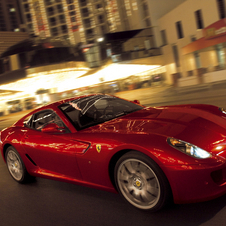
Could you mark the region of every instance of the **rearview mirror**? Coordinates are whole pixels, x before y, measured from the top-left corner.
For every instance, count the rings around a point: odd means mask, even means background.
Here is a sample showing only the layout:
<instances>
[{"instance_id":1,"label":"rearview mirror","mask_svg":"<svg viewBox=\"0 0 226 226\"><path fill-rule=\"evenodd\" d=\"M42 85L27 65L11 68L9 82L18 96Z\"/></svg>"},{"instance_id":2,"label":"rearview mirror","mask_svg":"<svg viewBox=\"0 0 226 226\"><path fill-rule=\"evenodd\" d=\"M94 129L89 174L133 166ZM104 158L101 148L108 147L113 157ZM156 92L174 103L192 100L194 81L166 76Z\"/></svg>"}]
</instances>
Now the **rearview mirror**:
<instances>
[{"instance_id":1,"label":"rearview mirror","mask_svg":"<svg viewBox=\"0 0 226 226\"><path fill-rule=\"evenodd\" d=\"M63 127L59 127L56 123L51 123L47 124L47 125L43 127L41 131L45 133L61 133L65 132L65 129Z\"/></svg>"},{"instance_id":2,"label":"rearview mirror","mask_svg":"<svg viewBox=\"0 0 226 226\"><path fill-rule=\"evenodd\" d=\"M140 102L141 101L137 100L132 101L136 104L140 104Z\"/></svg>"}]
</instances>

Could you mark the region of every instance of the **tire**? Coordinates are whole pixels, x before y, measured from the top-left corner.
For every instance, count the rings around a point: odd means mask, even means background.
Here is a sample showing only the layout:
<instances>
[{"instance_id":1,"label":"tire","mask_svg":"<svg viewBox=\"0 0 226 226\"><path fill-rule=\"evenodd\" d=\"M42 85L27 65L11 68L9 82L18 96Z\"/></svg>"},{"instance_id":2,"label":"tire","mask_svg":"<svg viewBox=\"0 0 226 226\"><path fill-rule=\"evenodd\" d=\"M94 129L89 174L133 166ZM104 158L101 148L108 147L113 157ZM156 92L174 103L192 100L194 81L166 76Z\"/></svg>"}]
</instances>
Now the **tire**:
<instances>
[{"instance_id":1,"label":"tire","mask_svg":"<svg viewBox=\"0 0 226 226\"><path fill-rule=\"evenodd\" d=\"M27 182L32 178L28 173L22 160L19 154L14 147L11 146L7 148L5 155L6 162L8 170L10 174L13 178L13 179L19 183L23 183Z\"/></svg>"},{"instance_id":2,"label":"tire","mask_svg":"<svg viewBox=\"0 0 226 226\"><path fill-rule=\"evenodd\" d=\"M149 157L141 153L134 151L130 151L121 157L116 164L114 173L115 183L118 191L124 199L138 209L153 212L157 211L163 208L168 202L171 196L171 191L170 186L167 179L165 175L158 165Z\"/></svg>"}]
</instances>

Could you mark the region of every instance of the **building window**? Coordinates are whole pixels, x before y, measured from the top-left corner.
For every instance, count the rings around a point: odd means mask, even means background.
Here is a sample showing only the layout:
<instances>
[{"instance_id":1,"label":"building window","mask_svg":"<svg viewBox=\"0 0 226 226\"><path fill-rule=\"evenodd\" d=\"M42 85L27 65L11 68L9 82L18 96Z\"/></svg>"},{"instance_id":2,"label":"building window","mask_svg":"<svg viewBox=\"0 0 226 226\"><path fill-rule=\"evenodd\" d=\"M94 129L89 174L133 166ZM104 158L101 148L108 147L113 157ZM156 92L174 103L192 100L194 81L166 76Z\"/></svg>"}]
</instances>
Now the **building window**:
<instances>
[{"instance_id":1,"label":"building window","mask_svg":"<svg viewBox=\"0 0 226 226\"><path fill-rule=\"evenodd\" d=\"M69 12L70 10L74 10L75 8L75 6L73 5L69 5L68 8Z\"/></svg>"},{"instance_id":2,"label":"building window","mask_svg":"<svg viewBox=\"0 0 226 226\"><path fill-rule=\"evenodd\" d=\"M51 5L52 4L51 0L45 0L46 5Z\"/></svg>"},{"instance_id":3,"label":"building window","mask_svg":"<svg viewBox=\"0 0 226 226\"><path fill-rule=\"evenodd\" d=\"M222 43L220 44L218 44L215 46L217 55L218 64L218 68L224 68L225 64L225 60L224 47Z\"/></svg>"},{"instance_id":4,"label":"building window","mask_svg":"<svg viewBox=\"0 0 226 226\"><path fill-rule=\"evenodd\" d=\"M0 31L7 31L5 24L1 24L0 22Z\"/></svg>"},{"instance_id":5,"label":"building window","mask_svg":"<svg viewBox=\"0 0 226 226\"><path fill-rule=\"evenodd\" d=\"M76 12L74 11L70 11L72 12L69 12L70 17L71 16L76 15Z\"/></svg>"},{"instance_id":6,"label":"building window","mask_svg":"<svg viewBox=\"0 0 226 226\"><path fill-rule=\"evenodd\" d=\"M93 30L92 29L88 29L87 31L86 29L86 35L88 39L94 38L93 37Z\"/></svg>"},{"instance_id":7,"label":"building window","mask_svg":"<svg viewBox=\"0 0 226 226\"><path fill-rule=\"evenodd\" d=\"M53 17L49 19L50 23L50 26L55 26L56 25L56 21L55 17Z\"/></svg>"},{"instance_id":8,"label":"building window","mask_svg":"<svg viewBox=\"0 0 226 226\"><path fill-rule=\"evenodd\" d=\"M68 29L67 31L67 25L62 25L61 27L62 33L67 33Z\"/></svg>"},{"instance_id":9,"label":"building window","mask_svg":"<svg viewBox=\"0 0 226 226\"><path fill-rule=\"evenodd\" d=\"M173 45L172 47L174 59L175 61L176 67L180 67L179 55L177 45Z\"/></svg>"},{"instance_id":10,"label":"building window","mask_svg":"<svg viewBox=\"0 0 226 226\"><path fill-rule=\"evenodd\" d=\"M91 20L90 19L87 19L83 20L84 27L86 28L90 28L91 26Z\"/></svg>"},{"instance_id":11,"label":"building window","mask_svg":"<svg viewBox=\"0 0 226 226\"><path fill-rule=\"evenodd\" d=\"M76 18L75 17L71 17L71 22L76 22Z\"/></svg>"},{"instance_id":12,"label":"building window","mask_svg":"<svg viewBox=\"0 0 226 226\"><path fill-rule=\"evenodd\" d=\"M55 28L52 28L51 31L52 36L57 36L58 34L58 30L55 26Z\"/></svg>"},{"instance_id":13,"label":"building window","mask_svg":"<svg viewBox=\"0 0 226 226\"><path fill-rule=\"evenodd\" d=\"M87 5L87 1L85 0L80 0L80 6L82 7Z\"/></svg>"},{"instance_id":14,"label":"building window","mask_svg":"<svg viewBox=\"0 0 226 226\"><path fill-rule=\"evenodd\" d=\"M33 32L33 23L32 25L31 23L27 25L28 29L28 30L30 33Z\"/></svg>"},{"instance_id":15,"label":"building window","mask_svg":"<svg viewBox=\"0 0 226 226\"><path fill-rule=\"evenodd\" d=\"M150 19L148 17L146 20L145 18L146 27L150 27L151 25Z\"/></svg>"},{"instance_id":16,"label":"building window","mask_svg":"<svg viewBox=\"0 0 226 226\"><path fill-rule=\"evenodd\" d=\"M67 0L67 4L70 4L74 2L74 0Z\"/></svg>"},{"instance_id":17,"label":"building window","mask_svg":"<svg viewBox=\"0 0 226 226\"><path fill-rule=\"evenodd\" d=\"M24 8L25 12L29 12L30 11L29 4L28 2L28 4L24 4Z\"/></svg>"},{"instance_id":18,"label":"building window","mask_svg":"<svg viewBox=\"0 0 226 226\"><path fill-rule=\"evenodd\" d=\"M63 8L61 4L59 5L57 5L57 7L58 13L62 13L63 12Z\"/></svg>"},{"instance_id":19,"label":"building window","mask_svg":"<svg viewBox=\"0 0 226 226\"><path fill-rule=\"evenodd\" d=\"M66 22L65 17L63 14L61 15L59 15L60 24L61 23L65 23Z\"/></svg>"},{"instance_id":20,"label":"building window","mask_svg":"<svg viewBox=\"0 0 226 226\"><path fill-rule=\"evenodd\" d=\"M26 16L27 22L31 22L32 21L31 16L31 14L26 14Z\"/></svg>"},{"instance_id":21,"label":"building window","mask_svg":"<svg viewBox=\"0 0 226 226\"><path fill-rule=\"evenodd\" d=\"M82 8L82 11L81 12L83 17L88 17L89 15L89 13L88 8Z\"/></svg>"},{"instance_id":22,"label":"building window","mask_svg":"<svg viewBox=\"0 0 226 226\"><path fill-rule=\"evenodd\" d=\"M50 8L47 8L48 15L50 16L54 14L54 8L52 7L48 7Z\"/></svg>"},{"instance_id":23,"label":"building window","mask_svg":"<svg viewBox=\"0 0 226 226\"><path fill-rule=\"evenodd\" d=\"M143 9L143 15L144 17L148 17L149 16L148 5L147 3L143 3L142 5Z\"/></svg>"},{"instance_id":24,"label":"building window","mask_svg":"<svg viewBox=\"0 0 226 226\"><path fill-rule=\"evenodd\" d=\"M194 51L194 56L195 60L196 68L201 68L201 62L199 53L196 51L195 53Z\"/></svg>"},{"instance_id":25,"label":"building window","mask_svg":"<svg viewBox=\"0 0 226 226\"><path fill-rule=\"evenodd\" d=\"M202 16L202 11L201 10L197 10L196 12L195 10L195 15L197 27L197 29L203 29L204 28Z\"/></svg>"},{"instance_id":26,"label":"building window","mask_svg":"<svg viewBox=\"0 0 226 226\"><path fill-rule=\"evenodd\" d=\"M168 44L166 34L166 30L161 30L162 46L163 44L163 46Z\"/></svg>"},{"instance_id":27,"label":"building window","mask_svg":"<svg viewBox=\"0 0 226 226\"><path fill-rule=\"evenodd\" d=\"M225 7L224 0L216 0L217 2L218 9L219 11L219 15L220 19L226 18L225 17Z\"/></svg>"},{"instance_id":28,"label":"building window","mask_svg":"<svg viewBox=\"0 0 226 226\"><path fill-rule=\"evenodd\" d=\"M99 15L98 18L98 22L100 23L104 23L104 19L103 15Z\"/></svg>"},{"instance_id":29,"label":"building window","mask_svg":"<svg viewBox=\"0 0 226 226\"><path fill-rule=\"evenodd\" d=\"M179 22L176 22L176 27L178 38L179 39L180 39L184 37L182 27L182 25L181 21L177 21Z\"/></svg>"},{"instance_id":30,"label":"building window","mask_svg":"<svg viewBox=\"0 0 226 226\"><path fill-rule=\"evenodd\" d=\"M98 12L102 12L103 10L103 8L101 4L97 4L95 7L97 11Z\"/></svg>"}]
</instances>

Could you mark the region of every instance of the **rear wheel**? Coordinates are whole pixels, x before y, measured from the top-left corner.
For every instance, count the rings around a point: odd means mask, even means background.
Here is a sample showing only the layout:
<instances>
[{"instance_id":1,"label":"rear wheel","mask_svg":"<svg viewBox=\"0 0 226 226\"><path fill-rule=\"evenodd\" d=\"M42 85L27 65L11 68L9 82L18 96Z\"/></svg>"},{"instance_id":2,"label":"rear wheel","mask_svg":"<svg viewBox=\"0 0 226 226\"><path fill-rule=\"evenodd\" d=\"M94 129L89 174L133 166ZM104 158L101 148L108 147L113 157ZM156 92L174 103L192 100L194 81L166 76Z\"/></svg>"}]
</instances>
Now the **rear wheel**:
<instances>
[{"instance_id":1,"label":"rear wheel","mask_svg":"<svg viewBox=\"0 0 226 226\"><path fill-rule=\"evenodd\" d=\"M148 210L153 212L161 209L167 202L170 196L170 187L165 175L157 164L151 159L147 156L141 153L134 151L130 151L121 157L118 161L115 168L115 182L118 190L121 195L131 204L135 207L142 210Z\"/></svg>"},{"instance_id":2,"label":"rear wheel","mask_svg":"<svg viewBox=\"0 0 226 226\"><path fill-rule=\"evenodd\" d=\"M31 177L27 172L27 171L23 162L19 154L14 147L11 146L7 148L5 155L7 167L10 174L13 178L15 180L20 183L23 183L28 181Z\"/></svg>"}]
</instances>

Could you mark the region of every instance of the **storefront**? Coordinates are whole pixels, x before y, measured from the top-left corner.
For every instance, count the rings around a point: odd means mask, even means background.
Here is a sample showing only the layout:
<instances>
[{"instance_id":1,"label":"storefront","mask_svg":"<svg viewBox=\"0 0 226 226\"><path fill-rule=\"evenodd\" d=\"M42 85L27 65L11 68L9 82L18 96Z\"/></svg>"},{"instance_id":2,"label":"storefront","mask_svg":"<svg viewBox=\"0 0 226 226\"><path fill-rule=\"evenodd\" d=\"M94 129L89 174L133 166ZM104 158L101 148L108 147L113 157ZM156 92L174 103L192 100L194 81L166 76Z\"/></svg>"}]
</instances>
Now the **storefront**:
<instances>
[{"instance_id":1,"label":"storefront","mask_svg":"<svg viewBox=\"0 0 226 226\"><path fill-rule=\"evenodd\" d=\"M203 37L190 43L182 48L182 52L184 60L187 65L187 76L178 80L178 86L194 85L202 83L209 83L218 82L226 79L226 61L225 57L226 51L226 17L214 23L203 29ZM192 68L196 68L195 70Z\"/></svg>"}]
</instances>

